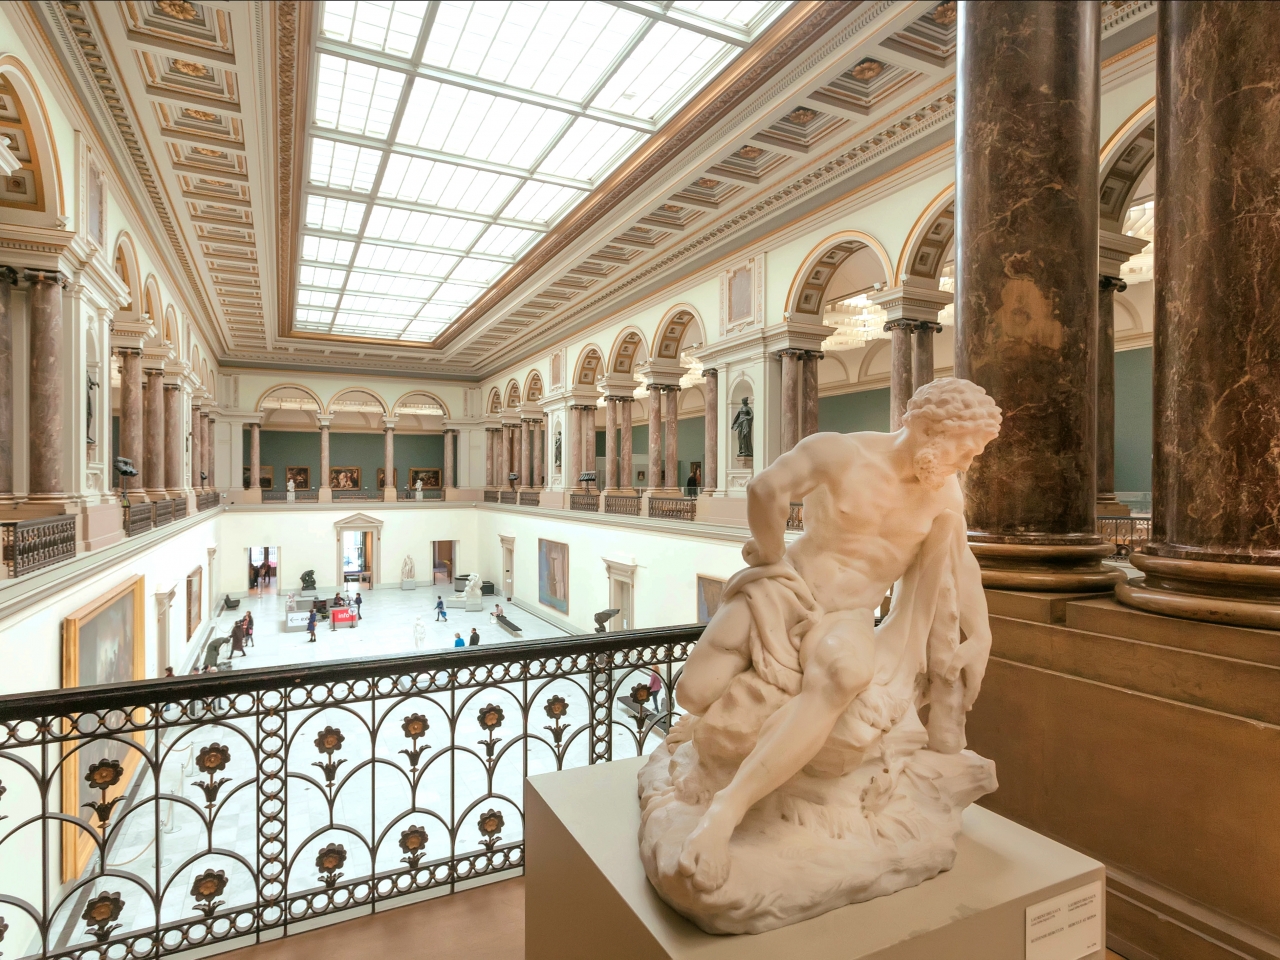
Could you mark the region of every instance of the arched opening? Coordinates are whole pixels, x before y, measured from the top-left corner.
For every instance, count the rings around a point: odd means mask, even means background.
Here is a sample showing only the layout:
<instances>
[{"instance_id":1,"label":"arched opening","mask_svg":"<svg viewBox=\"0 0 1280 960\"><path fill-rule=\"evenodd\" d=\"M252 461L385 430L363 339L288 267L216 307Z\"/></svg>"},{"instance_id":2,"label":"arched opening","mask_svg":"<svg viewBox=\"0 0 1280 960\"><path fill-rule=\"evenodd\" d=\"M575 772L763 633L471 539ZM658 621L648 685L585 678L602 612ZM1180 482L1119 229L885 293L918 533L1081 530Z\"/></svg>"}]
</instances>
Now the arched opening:
<instances>
[{"instance_id":1,"label":"arched opening","mask_svg":"<svg viewBox=\"0 0 1280 960\"><path fill-rule=\"evenodd\" d=\"M637 364L642 363L648 358L648 350L643 335L638 329L630 328L619 335L615 342L608 366L609 374L625 377L634 375Z\"/></svg>"},{"instance_id":2,"label":"arched opening","mask_svg":"<svg viewBox=\"0 0 1280 960\"><path fill-rule=\"evenodd\" d=\"M151 275L147 279L144 290L143 303L143 310L153 324L159 325L162 321L163 313L159 288L155 276Z\"/></svg>"},{"instance_id":3,"label":"arched opening","mask_svg":"<svg viewBox=\"0 0 1280 960\"><path fill-rule=\"evenodd\" d=\"M486 408L490 415L497 415L501 413L502 409L502 404L501 395L498 389L495 387L490 390L489 399Z\"/></svg>"},{"instance_id":4,"label":"arched opening","mask_svg":"<svg viewBox=\"0 0 1280 960\"><path fill-rule=\"evenodd\" d=\"M123 315L131 317L135 315L140 301L139 273L131 239L123 232L117 241L113 264L113 270L128 289L129 303L117 313L117 316Z\"/></svg>"},{"instance_id":5,"label":"arched opening","mask_svg":"<svg viewBox=\"0 0 1280 960\"><path fill-rule=\"evenodd\" d=\"M16 167L0 178L0 207L12 211L11 217L14 221L35 225L53 225L56 217L65 214L65 204L62 196L60 166L45 107L30 73L22 63L12 56L0 57L0 142L16 162Z\"/></svg>"},{"instance_id":6,"label":"arched opening","mask_svg":"<svg viewBox=\"0 0 1280 960\"><path fill-rule=\"evenodd\" d=\"M518 409L521 402L520 390L518 382L513 379L509 381L506 390L506 407L509 409Z\"/></svg>"},{"instance_id":7,"label":"arched opening","mask_svg":"<svg viewBox=\"0 0 1280 960\"><path fill-rule=\"evenodd\" d=\"M524 392L525 399L527 403L535 403L541 400L544 391L542 379L540 373L536 370L531 372L526 380Z\"/></svg>"},{"instance_id":8,"label":"arched opening","mask_svg":"<svg viewBox=\"0 0 1280 960\"><path fill-rule=\"evenodd\" d=\"M574 381L574 386L593 386L604 370L604 364L601 352L597 347L591 346L586 348L580 356L575 372Z\"/></svg>"}]
</instances>

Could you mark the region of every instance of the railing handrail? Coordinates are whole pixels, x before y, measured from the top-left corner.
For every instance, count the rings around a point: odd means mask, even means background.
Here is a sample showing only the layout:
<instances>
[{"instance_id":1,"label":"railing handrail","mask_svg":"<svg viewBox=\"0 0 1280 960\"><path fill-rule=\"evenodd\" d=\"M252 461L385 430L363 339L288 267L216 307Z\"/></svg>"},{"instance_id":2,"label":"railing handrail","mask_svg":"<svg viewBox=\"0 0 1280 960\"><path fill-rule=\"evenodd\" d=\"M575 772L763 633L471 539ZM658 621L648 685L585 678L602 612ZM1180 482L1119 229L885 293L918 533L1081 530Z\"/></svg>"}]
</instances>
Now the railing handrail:
<instances>
[{"instance_id":1,"label":"railing handrail","mask_svg":"<svg viewBox=\"0 0 1280 960\"><path fill-rule=\"evenodd\" d=\"M46 716L136 707L148 702L164 702L251 693L262 688L363 679L374 673L452 671L521 661L546 655L566 657L621 651L654 643L688 643L698 640L705 625L692 624L513 642L481 647L452 648L424 653L384 654L315 663L245 669L194 676L137 680L123 683L0 695L0 725Z\"/></svg>"}]
</instances>

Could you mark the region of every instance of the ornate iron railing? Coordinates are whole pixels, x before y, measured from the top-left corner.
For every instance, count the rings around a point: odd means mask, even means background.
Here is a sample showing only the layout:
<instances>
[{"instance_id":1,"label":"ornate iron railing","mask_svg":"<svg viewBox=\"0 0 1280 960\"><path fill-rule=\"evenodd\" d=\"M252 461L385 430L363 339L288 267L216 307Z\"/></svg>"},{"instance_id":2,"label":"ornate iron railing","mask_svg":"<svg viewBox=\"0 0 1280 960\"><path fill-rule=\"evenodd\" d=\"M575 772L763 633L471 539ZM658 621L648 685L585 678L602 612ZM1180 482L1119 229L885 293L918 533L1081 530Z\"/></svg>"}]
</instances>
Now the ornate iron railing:
<instances>
[{"instance_id":1,"label":"ornate iron railing","mask_svg":"<svg viewBox=\"0 0 1280 960\"><path fill-rule=\"evenodd\" d=\"M787 520L787 528L793 530L803 530L803 503L791 503L789 507L789 512Z\"/></svg>"},{"instance_id":2,"label":"ornate iron railing","mask_svg":"<svg viewBox=\"0 0 1280 960\"><path fill-rule=\"evenodd\" d=\"M344 501L379 501L383 500L383 495L381 490L348 490L332 489L331 493L333 502Z\"/></svg>"},{"instance_id":3,"label":"ornate iron railing","mask_svg":"<svg viewBox=\"0 0 1280 960\"><path fill-rule=\"evenodd\" d=\"M595 512L599 511L599 494L577 493L570 493L570 509L576 511Z\"/></svg>"},{"instance_id":4,"label":"ornate iron railing","mask_svg":"<svg viewBox=\"0 0 1280 960\"><path fill-rule=\"evenodd\" d=\"M479 877L523 868L522 783L528 775L649 752L676 718L671 696L681 666L702 628L691 626L432 652L0 697L0 925L8 957L153 958L231 940L241 944L288 934L299 924L352 907L366 907Z\"/></svg>"},{"instance_id":5,"label":"ornate iron railing","mask_svg":"<svg viewBox=\"0 0 1280 960\"><path fill-rule=\"evenodd\" d=\"M173 516L175 520L185 518L188 514L188 502L185 496L172 501L174 505L173 508Z\"/></svg>"},{"instance_id":6,"label":"ornate iron railing","mask_svg":"<svg viewBox=\"0 0 1280 960\"><path fill-rule=\"evenodd\" d=\"M483 502L490 503L499 503L499 491L492 489L487 489L483 491Z\"/></svg>"},{"instance_id":7,"label":"ornate iron railing","mask_svg":"<svg viewBox=\"0 0 1280 960\"><path fill-rule=\"evenodd\" d=\"M205 491L197 494L197 511L200 512L218 506L220 502L220 494L216 491Z\"/></svg>"},{"instance_id":8,"label":"ornate iron railing","mask_svg":"<svg viewBox=\"0 0 1280 960\"><path fill-rule=\"evenodd\" d=\"M517 491L505 489L500 491L499 502L503 504L514 505L517 503Z\"/></svg>"},{"instance_id":9,"label":"ornate iron railing","mask_svg":"<svg viewBox=\"0 0 1280 960\"><path fill-rule=\"evenodd\" d=\"M1151 517L1131 516L1127 517L1096 517L1096 532L1103 538L1115 544L1116 550L1108 560L1126 560L1131 553L1149 540L1151 536Z\"/></svg>"},{"instance_id":10,"label":"ornate iron railing","mask_svg":"<svg viewBox=\"0 0 1280 960\"><path fill-rule=\"evenodd\" d=\"M519 494L519 505L524 506L533 506L535 507L540 505L540 493L535 490L533 491L521 491Z\"/></svg>"},{"instance_id":11,"label":"ornate iron railing","mask_svg":"<svg viewBox=\"0 0 1280 960\"><path fill-rule=\"evenodd\" d=\"M148 503L123 504L123 527L127 536L134 536L149 531L153 525L153 504Z\"/></svg>"},{"instance_id":12,"label":"ornate iron railing","mask_svg":"<svg viewBox=\"0 0 1280 960\"><path fill-rule=\"evenodd\" d=\"M153 522L156 527L171 523L174 519L174 501L170 499L165 499L153 502Z\"/></svg>"},{"instance_id":13,"label":"ornate iron railing","mask_svg":"<svg viewBox=\"0 0 1280 960\"><path fill-rule=\"evenodd\" d=\"M260 498L263 503L274 503L289 502L289 496L288 491L270 491L264 490ZM293 502L317 503L319 498L317 489L295 490Z\"/></svg>"},{"instance_id":14,"label":"ornate iron railing","mask_svg":"<svg viewBox=\"0 0 1280 960\"><path fill-rule=\"evenodd\" d=\"M651 496L649 500L649 518L676 519L687 521L692 521L696 519L696 498L664 498Z\"/></svg>"},{"instance_id":15,"label":"ornate iron railing","mask_svg":"<svg viewBox=\"0 0 1280 960\"><path fill-rule=\"evenodd\" d=\"M16 578L73 557L76 553L76 519L73 515L25 520L0 522L0 541L3 545L3 560L10 578Z\"/></svg>"},{"instance_id":16,"label":"ornate iron railing","mask_svg":"<svg viewBox=\"0 0 1280 960\"><path fill-rule=\"evenodd\" d=\"M437 488L431 489L423 489L421 499L423 501L439 501L445 499L443 489ZM411 490L398 489L396 498L400 501L414 501L418 500L417 491Z\"/></svg>"},{"instance_id":17,"label":"ornate iron railing","mask_svg":"<svg viewBox=\"0 0 1280 960\"><path fill-rule=\"evenodd\" d=\"M641 497L637 496L617 495L605 495L605 513L638 517L640 513Z\"/></svg>"}]
</instances>

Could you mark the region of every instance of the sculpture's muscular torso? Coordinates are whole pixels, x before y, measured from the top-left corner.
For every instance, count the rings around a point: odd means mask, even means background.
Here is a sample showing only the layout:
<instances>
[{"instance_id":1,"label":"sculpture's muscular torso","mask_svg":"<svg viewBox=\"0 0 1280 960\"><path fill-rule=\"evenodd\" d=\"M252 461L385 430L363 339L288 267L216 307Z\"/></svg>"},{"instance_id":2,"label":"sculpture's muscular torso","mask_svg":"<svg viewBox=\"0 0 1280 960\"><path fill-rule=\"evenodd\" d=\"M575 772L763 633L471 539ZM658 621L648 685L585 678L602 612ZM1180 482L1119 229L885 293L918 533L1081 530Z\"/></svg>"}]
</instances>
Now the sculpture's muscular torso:
<instances>
[{"instance_id":1,"label":"sculpture's muscular torso","mask_svg":"<svg viewBox=\"0 0 1280 960\"><path fill-rule=\"evenodd\" d=\"M891 585L908 569L938 518L947 512L963 516L963 496L957 477L995 434L988 421L908 416L897 433L822 434L807 438L758 475L748 486L748 519L752 535L742 554L751 567L788 561L808 587L824 614L805 634L798 651L802 675L800 692L766 722L752 751L685 841L679 867L698 889L713 890L725 882L729 869L728 840L748 810L802 769L824 745L838 719L871 683L875 664L874 613ZM748 639L753 617L744 596L737 593L718 610L687 663L675 695L681 707L699 717L724 694L735 677L752 666ZM945 674L949 683L963 677L965 709L977 696L991 641L984 605L972 602L982 596L980 570L967 549L956 577L961 628L967 636ZM788 550L783 536L790 503L804 499L805 533ZM936 381L937 391L982 392L968 383L951 387Z\"/></svg>"}]
</instances>

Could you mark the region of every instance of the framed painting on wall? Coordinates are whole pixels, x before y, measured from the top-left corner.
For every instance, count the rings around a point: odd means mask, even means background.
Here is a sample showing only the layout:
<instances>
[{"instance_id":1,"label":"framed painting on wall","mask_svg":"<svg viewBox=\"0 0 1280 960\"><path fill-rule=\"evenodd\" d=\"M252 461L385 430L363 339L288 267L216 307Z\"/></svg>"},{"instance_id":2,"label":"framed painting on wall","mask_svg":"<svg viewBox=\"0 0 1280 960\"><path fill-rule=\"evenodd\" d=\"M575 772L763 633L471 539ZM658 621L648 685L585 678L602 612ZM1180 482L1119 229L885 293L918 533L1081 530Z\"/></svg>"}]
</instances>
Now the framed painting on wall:
<instances>
[{"instance_id":1,"label":"framed painting on wall","mask_svg":"<svg viewBox=\"0 0 1280 960\"><path fill-rule=\"evenodd\" d=\"M187 593L187 605L186 609L187 623L187 631L186 638L189 642L198 628L202 618L202 583L203 567L196 567L188 576L186 581Z\"/></svg>"},{"instance_id":2,"label":"framed painting on wall","mask_svg":"<svg viewBox=\"0 0 1280 960\"><path fill-rule=\"evenodd\" d=\"M409 472L409 488L413 490L418 479L422 480L424 490L441 488L442 471L438 468L411 468Z\"/></svg>"},{"instance_id":3,"label":"framed painting on wall","mask_svg":"<svg viewBox=\"0 0 1280 960\"><path fill-rule=\"evenodd\" d=\"M132 577L62 620L62 688L131 682L145 678L145 581L141 575ZM94 808L97 803L111 803L126 793L142 755L143 733L94 741L66 741L62 779L62 812L80 823L63 822L62 878L65 883L81 876L97 846L92 834L101 835L100 822ZM125 718L108 714L101 719L103 728L116 728ZM119 822L120 812L118 807L107 823Z\"/></svg>"},{"instance_id":4,"label":"framed painting on wall","mask_svg":"<svg viewBox=\"0 0 1280 960\"><path fill-rule=\"evenodd\" d=\"M376 471L376 485L379 490L384 489L385 468L379 467ZM398 467L393 470L393 486L398 486Z\"/></svg>"},{"instance_id":5,"label":"framed painting on wall","mask_svg":"<svg viewBox=\"0 0 1280 960\"><path fill-rule=\"evenodd\" d=\"M361 468L354 466L330 467L329 485L332 489L343 490L357 490L361 488Z\"/></svg>"},{"instance_id":6,"label":"framed painting on wall","mask_svg":"<svg viewBox=\"0 0 1280 960\"><path fill-rule=\"evenodd\" d=\"M310 471L309 466L288 466L286 469L286 491L288 482L291 480L295 483L295 490L305 490L310 489Z\"/></svg>"},{"instance_id":7,"label":"framed painting on wall","mask_svg":"<svg viewBox=\"0 0 1280 960\"><path fill-rule=\"evenodd\" d=\"M725 585L727 581L697 574L696 581L697 611L697 624L708 624L717 611L720 605Z\"/></svg>"},{"instance_id":8,"label":"framed painting on wall","mask_svg":"<svg viewBox=\"0 0 1280 960\"><path fill-rule=\"evenodd\" d=\"M539 588L539 601L563 614L568 614L568 544L547 540L539 538L538 545Z\"/></svg>"},{"instance_id":9,"label":"framed painting on wall","mask_svg":"<svg viewBox=\"0 0 1280 960\"><path fill-rule=\"evenodd\" d=\"M273 487L274 471L274 466L260 466L259 486L262 490L271 490ZM250 485L250 469L247 465L243 467L242 484L244 489L248 489Z\"/></svg>"}]
</instances>

